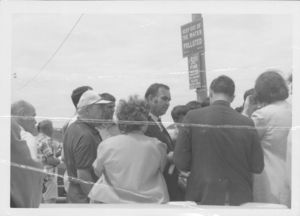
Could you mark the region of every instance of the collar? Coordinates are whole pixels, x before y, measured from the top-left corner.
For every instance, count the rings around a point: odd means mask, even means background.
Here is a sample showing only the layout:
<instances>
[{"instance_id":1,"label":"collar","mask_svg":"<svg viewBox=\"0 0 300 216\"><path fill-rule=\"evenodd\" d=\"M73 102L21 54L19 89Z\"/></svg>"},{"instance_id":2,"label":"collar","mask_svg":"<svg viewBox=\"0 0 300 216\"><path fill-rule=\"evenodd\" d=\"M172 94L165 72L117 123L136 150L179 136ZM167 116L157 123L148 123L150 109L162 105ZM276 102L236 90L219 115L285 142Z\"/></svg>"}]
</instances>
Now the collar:
<instances>
[{"instance_id":1,"label":"collar","mask_svg":"<svg viewBox=\"0 0 300 216\"><path fill-rule=\"evenodd\" d=\"M26 132L22 126L18 124L19 127L21 131Z\"/></svg>"},{"instance_id":2,"label":"collar","mask_svg":"<svg viewBox=\"0 0 300 216\"><path fill-rule=\"evenodd\" d=\"M222 100L217 100L213 102L212 105L219 105L226 106L230 107L230 103L228 101Z\"/></svg>"},{"instance_id":3,"label":"collar","mask_svg":"<svg viewBox=\"0 0 300 216\"><path fill-rule=\"evenodd\" d=\"M162 132L164 130L163 125L161 121L159 121L160 118L151 113L149 113L149 115L155 123L159 128Z\"/></svg>"},{"instance_id":4,"label":"collar","mask_svg":"<svg viewBox=\"0 0 300 216\"><path fill-rule=\"evenodd\" d=\"M150 112L149 114L152 119L156 122L160 121L159 120L159 117L156 116Z\"/></svg>"},{"instance_id":5,"label":"collar","mask_svg":"<svg viewBox=\"0 0 300 216\"><path fill-rule=\"evenodd\" d=\"M100 136L99 132L98 131L95 126L90 123L85 121L78 118L77 117L76 122L77 122L81 124L83 124L90 128L91 132L95 134Z\"/></svg>"}]
</instances>

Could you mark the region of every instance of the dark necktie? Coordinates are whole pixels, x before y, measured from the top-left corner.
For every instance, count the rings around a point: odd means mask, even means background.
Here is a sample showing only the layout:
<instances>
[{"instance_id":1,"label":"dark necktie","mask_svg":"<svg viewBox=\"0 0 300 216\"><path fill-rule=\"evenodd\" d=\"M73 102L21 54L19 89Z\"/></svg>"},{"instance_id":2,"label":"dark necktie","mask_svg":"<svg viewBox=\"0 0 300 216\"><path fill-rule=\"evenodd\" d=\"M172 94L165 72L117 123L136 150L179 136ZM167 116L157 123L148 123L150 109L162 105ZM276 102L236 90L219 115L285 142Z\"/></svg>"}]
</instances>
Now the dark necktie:
<instances>
[{"instance_id":1,"label":"dark necktie","mask_svg":"<svg viewBox=\"0 0 300 216\"><path fill-rule=\"evenodd\" d=\"M161 118L158 118L158 123L161 130L162 131L164 131L164 127L161 121Z\"/></svg>"},{"instance_id":2,"label":"dark necktie","mask_svg":"<svg viewBox=\"0 0 300 216\"><path fill-rule=\"evenodd\" d=\"M161 132L163 132L168 141L168 143L165 143L168 145L168 149L171 151L173 151L172 141L167 131L163 125L160 118L158 118L158 123L161 130Z\"/></svg>"}]
</instances>

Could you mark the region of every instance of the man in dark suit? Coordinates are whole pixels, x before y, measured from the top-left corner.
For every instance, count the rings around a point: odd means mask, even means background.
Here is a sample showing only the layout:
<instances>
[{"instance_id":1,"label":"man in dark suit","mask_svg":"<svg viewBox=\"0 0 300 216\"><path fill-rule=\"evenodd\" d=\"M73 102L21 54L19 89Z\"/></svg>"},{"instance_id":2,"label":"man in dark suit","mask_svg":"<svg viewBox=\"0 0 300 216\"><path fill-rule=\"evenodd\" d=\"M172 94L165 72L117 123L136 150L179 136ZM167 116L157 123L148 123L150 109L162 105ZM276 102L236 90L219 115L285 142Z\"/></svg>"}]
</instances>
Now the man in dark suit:
<instances>
[{"instance_id":1,"label":"man in dark suit","mask_svg":"<svg viewBox=\"0 0 300 216\"><path fill-rule=\"evenodd\" d=\"M252 120L236 112L230 105L234 98L235 85L232 79L226 76L221 76L212 81L210 88L210 97L211 105L207 107L190 111L186 116L184 120L184 127L181 127L177 141L174 155L175 165L179 170L191 172L187 183L186 200L194 201L201 204L208 205L239 205L253 200L252 193L252 173L261 173L264 167L263 154L256 129Z\"/></svg>"},{"instance_id":2,"label":"man in dark suit","mask_svg":"<svg viewBox=\"0 0 300 216\"><path fill-rule=\"evenodd\" d=\"M148 119L149 122L147 130L144 134L151 137L155 137L165 144L167 144L168 162L166 166L164 171L164 175L168 189L169 194L170 198L170 201L176 201L183 200L183 196L178 186L178 172L175 167L173 160L174 145L170 136L165 128L161 122L160 117L165 114L169 106L169 103L171 99L170 90L168 86L163 84L157 83L153 83L147 90L145 94L145 98L149 105L150 109L150 113Z\"/></svg>"}]
</instances>

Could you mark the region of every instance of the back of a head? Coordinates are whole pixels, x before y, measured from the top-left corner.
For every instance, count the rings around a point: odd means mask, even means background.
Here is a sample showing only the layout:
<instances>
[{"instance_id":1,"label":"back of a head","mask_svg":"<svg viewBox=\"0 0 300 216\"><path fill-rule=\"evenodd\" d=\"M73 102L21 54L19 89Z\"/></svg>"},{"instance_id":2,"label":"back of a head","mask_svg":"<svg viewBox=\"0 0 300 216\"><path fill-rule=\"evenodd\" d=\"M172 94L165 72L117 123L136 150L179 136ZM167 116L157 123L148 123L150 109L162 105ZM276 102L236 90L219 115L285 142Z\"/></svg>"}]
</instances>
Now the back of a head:
<instances>
[{"instance_id":1,"label":"back of a head","mask_svg":"<svg viewBox=\"0 0 300 216\"><path fill-rule=\"evenodd\" d=\"M81 96L82 96L82 94L88 90L93 90L92 87L88 86L81 86L77 88L72 91L71 98L73 103L76 109Z\"/></svg>"},{"instance_id":2,"label":"back of a head","mask_svg":"<svg viewBox=\"0 0 300 216\"><path fill-rule=\"evenodd\" d=\"M222 75L213 80L210 86L210 89L215 93L219 93L224 94L230 97L234 97L235 87L234 81L229 77L224 75Z\"/></svg>"},{"instance_id":3,"label":"back of a head","mask_svg":"<svg viewBox=\"0 0 300 216\"><path fill-rule=\"evenodd\" d=\"M155 84L151 84L146 91L145 96L146 101L149 97L150 96L156 96L158 92L159 88L164 88L168 90L169 90L169 86L166 85L161 83L153 83Z\"/></svg>"},{"instance_id":4,"label":"back of a head","mask_svg":"<svg viewBox=\"0 0 300 216\"><path fill-rule=\"evenodd\" d=\"M43 120L39 122L37 127L38 131L39 132L43 133L50 137L52 137L53 131L53 126L52 121L48 120Z\"/></svg>"},{"instance_id":5,"label":"back of a head","mask_svg":"<svg viewBox=\"0 0 300 216\"><path fill-rule=\"evenodd\" d=\"M172 109L171 114L172 118L174 122L178 122L178 121L180 118L180 116L185 116L189 110L190 109L186 106L188 105L179 105L177 106L176 106Z\"/></svg>"},{"instance_id":6,"label":"back of a head","mask_svg":"<svg viewBox=\"0 0 300 216\"><path fill-rule=\"evenodd\" d=\"M283 77L282 77L278 71L274 70L270 70L261 74L257 79L255 85L255 98L258 102L262 103L266 103L268 104L288 98L289 94L287 84Z\"/></svg>"},{"instance_id":7,"label":"back of a head","mask_svg":"<svg viewBox=\"0 0 300 216\"><path fill-rule=\"evenodd\" d=\"M141 128L146 124L143 122L147 121L148 116L149 112L149 108L145 100L141 99L138 96L134 95L136 96L132 96L127 100L120 100L117 109L116 116L117 114L118 123L120 130L126 133L137 130L141 130Z\"/></svg>"}]
</instances>

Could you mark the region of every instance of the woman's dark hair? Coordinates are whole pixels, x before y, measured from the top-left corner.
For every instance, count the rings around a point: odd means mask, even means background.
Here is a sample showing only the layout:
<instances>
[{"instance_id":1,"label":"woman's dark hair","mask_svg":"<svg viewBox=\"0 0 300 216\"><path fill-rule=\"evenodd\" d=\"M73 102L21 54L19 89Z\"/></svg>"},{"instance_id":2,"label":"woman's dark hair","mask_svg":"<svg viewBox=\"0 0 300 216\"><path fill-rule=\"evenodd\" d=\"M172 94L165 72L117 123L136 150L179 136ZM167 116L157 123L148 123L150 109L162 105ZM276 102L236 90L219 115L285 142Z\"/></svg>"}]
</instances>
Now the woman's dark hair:
<instances>
[{"instance_id":1,"label":"woman's dark hair","mask_svg":"<svg viewBox=\"0 0 300 216\"><path fill-rule=\"evenodd\" d=\"M258 102L262 103L266 103L269 104L277 101L284 100L289 97L288 88L286 82L283 78L277 71L271 70L272 71L267 71L261 74L257 79L255 85L255 98Z\"/></svg>"},{"instance_id":2,"label":"woman's dark hair","mask_svg":"<svg viewBox=\"0 0 300 216\"><path fill-rule=\"evenodd\" d=\"M200 102L196 101L191 101L187 103L186 106L189 110L197 109L202 107L202 104Z\"/></svg>"},{"instance_id":3,"label":"woman's dark hair","mask_svg":"<svg viewBox=\"0 0 300 216\"><path fill-rule=\"evenodd\" d=\"M178 122L178 121L180 117L181 116L185 116L189 110L189 108L185 105L180 105L176 106L172 109L171 114L172 118L174 122Z\"/></svg>"},{"instance_id":4,"label":"woman's dark hair","mask_svg":"<svg viewBox=\"0 0 300 216\"><path fill-rule=\"evenodd\" d=\"M129 133L129 132L141 130L142 126L145 125L148 119L149 112L149 108L145 100L141 99L137 96L136 95L134 96L130 96L128 100L120 100L117 109L116 113L118 121L118 125L120 130L125 133Z\"/></svg>"}]
</instances>

